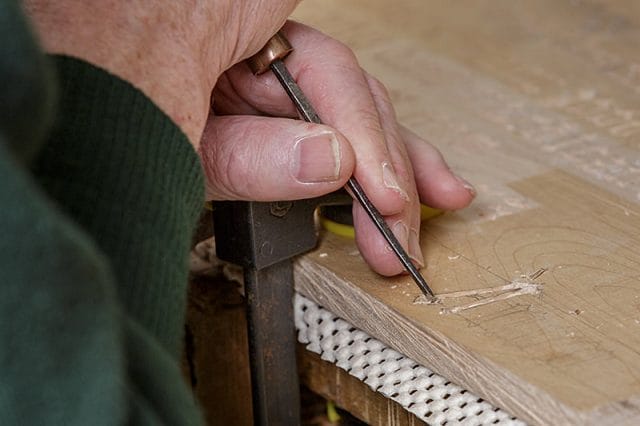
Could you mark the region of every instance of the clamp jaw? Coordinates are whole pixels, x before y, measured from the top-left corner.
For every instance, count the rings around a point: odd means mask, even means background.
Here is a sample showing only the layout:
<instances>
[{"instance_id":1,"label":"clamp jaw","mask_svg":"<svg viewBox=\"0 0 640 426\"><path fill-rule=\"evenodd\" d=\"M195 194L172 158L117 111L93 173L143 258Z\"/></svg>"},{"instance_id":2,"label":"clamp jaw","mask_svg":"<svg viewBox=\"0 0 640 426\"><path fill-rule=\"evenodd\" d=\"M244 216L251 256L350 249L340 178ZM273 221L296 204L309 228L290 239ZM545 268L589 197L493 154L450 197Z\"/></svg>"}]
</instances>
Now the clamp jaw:
<instances>
[{"instance_id":1,"label":"clamp jaw","mask_svg":"<svg viewBox=\"0 0 640 426\"><path fill-rule=\"evenodd\" d=\"M299 201L269 202L225 201L214 203L214 218L217 256L221 259L248 268L260 270L310 250L317 244L317 233L315 229L313 214L319 203L316 199Z\"/></svg>"},{"instance_id":2,"label":"clamp jaw","mask_svg":"<svg viewBox=\"0 0 640 426\"><path fill-rule=\"evenodd\" d=\"M300 399L296 360L296 343L293 310L294 283L293 274L293 258L314 248L318 239L313 213L321 205L349 204L352 200L345 190L341 190L323 197L296 201L270 202L225 201L213 203L213 213L217 256L221 259L243 266L245 295L247 302L247 317L251 372L254 425L294 425L300 422Z\"/></svg>"}]
</instances>

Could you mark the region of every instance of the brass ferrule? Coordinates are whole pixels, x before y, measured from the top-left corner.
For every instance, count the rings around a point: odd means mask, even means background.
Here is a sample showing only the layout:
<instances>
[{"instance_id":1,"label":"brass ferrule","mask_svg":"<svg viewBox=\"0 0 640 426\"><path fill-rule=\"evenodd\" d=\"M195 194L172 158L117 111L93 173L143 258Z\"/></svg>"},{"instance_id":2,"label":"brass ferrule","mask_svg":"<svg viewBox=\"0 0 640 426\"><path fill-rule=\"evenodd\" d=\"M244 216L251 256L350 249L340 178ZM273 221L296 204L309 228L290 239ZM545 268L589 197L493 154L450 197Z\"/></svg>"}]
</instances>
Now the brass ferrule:
<instances>
[{"instance_id":1,"label":"brass ferrule","mask_svg":"<svg viewBox=\"0 0 640 426\"><path fill-rule=\"evenodd\" d=\"M268 71L271 63L275 60L285 58L293 49L288 40L278 31L267 43L260 51L246 61L253 73L257 75Z\"/></svg>"}]
</instances>

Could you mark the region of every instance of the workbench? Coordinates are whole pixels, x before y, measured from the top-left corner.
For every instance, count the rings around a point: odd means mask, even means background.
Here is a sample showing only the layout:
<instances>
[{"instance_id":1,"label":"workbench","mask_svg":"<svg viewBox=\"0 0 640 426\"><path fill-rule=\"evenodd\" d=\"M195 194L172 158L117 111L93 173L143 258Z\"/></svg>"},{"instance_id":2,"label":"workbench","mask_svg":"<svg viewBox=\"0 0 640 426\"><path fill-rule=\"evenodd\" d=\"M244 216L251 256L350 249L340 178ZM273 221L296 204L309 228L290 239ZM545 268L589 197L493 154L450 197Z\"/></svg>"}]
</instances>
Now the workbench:
<instances>
[{"instance_id":1,"label":"workbench","mask_svg":"<svg viewBox=\"0 0 640 426\"><path fill-rule=\"evenodd\" d=\"M351 240L324 232L319 248L295 261L296 287L300 297L393 350L517 419L530 424L640 424L640 60L636 52L640 33L640 3L632 1L535 0L529 1L490 0L467 2L408 0L393 2L378 0L308 0L300 5L293 18L327 32L354 49L363 67L387 85L401 122L440 148L453 170L475 184L479 194L471 207L423 222L421 237L427 266L421 271L437 295L447 295L438 306L415 303L419 290L408 277L383 278L368 270ZM371 424L418 424L419 419L334 364L302 349L299 364L304 383ZM187 349L191 338L191 362L213 365L202 350L195 356L193 346L206 340L199 326L214 310L232 323L243 315L230 309L242 303L211 296L208 285L194 284ZM242 341L241 327L217 325L205 332L235 336L230 341ZM197 379L223 374L227 368L197 373ZM201 399L207 400L206 387L201 380L195 387ZM227 388L225 404L233 405ZM251 420L234 418L233 425ZM237 344L232 353L243 351Z\"/></svg>"}]
</instances>

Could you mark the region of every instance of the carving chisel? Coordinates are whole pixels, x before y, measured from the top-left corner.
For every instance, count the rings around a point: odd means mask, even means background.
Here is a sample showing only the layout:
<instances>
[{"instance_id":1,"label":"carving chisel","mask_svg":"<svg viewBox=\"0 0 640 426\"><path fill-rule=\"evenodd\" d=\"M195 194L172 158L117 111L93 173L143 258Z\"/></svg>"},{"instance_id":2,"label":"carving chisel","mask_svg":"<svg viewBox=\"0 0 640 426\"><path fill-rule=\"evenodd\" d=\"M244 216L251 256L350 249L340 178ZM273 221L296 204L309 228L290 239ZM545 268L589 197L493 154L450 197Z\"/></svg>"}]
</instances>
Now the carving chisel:
<instances>
[{"instance_id":1,"label":"carving chisel","mask_svg":"<svg viewBox=\"0 0 640 426\"><path fill-rule=\"evenodd\" d=\"M275 75L305 121L323 124L312 106L289 72L283 61L286 56L294 50L286 38L280 32L273 36L269 41L257 54L250 58L247 62L253 73L257 75L265 72L270 69ZM390 246L406 270L411 276L421 290L428 299L433 299L434 295L429 286L406 252L388 226L380 213L367 196L358 181L352 176L348 181L346 186L361 205Z\"/></svg>"}]
</instances>

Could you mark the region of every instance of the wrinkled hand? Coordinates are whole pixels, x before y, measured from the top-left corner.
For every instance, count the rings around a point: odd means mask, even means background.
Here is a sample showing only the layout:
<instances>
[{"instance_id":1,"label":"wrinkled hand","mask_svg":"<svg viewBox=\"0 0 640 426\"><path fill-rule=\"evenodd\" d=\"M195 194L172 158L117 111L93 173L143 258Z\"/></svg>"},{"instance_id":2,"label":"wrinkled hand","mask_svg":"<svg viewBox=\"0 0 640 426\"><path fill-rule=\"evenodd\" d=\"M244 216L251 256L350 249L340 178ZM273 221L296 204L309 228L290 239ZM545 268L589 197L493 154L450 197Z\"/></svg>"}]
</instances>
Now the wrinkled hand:
<instances>
[{"instance_id":1,"label":"wrinkled hand","mask_svg":"<svg viewBox=\"0 0 640 426\"><path fill-rule=\"evenodd\" d=\"M184 132L200 154L208 180L207 187L209 198L216 199L279 200L313 197L339 189L353 173L417 264L424 263L418 239L419 223L419 202L447 210L462 208L471 202L474 192L470 185L452 173L436 149L399 125L384 86L360 68L353 53L342 44L310 28L289 21L283 30L296 50L286 59L288 67L327 126L298 121L295 109L271 72L255 78L242 61L259 50L285 22L299 0L155 2L106 1L102 2L26 0L25 5L47 51L81 58L102 67L135 85L154 101ZM361 207L354 205L354 218L357 243L366 261L380 274L392 275L402 272L402 267Z\"/></svg>"},{"instance_id":2,"label":"wrinkled hand","mask_svg":"<svg viewBox=\"0 0 640 426\"><path fill-rule=\"evenodd\" d=\"M105 0L99 1L77 0L23 0L24 9L31 18L46 51L80 58L103 68L131 83L143 92L181 128L193 145L197 148L209 113L211 92L221 74L230 67L257 52L284 23L300 0L193 0L183 1L161 0Z\"/></svg>"},{"instance_id":3,"label":"wrinkled hand","mask_svg":"<svg viewBox=\"0 0 640 426\"><path fill-rule=\"evenodd\" d=\"M221 76L213 93L213 110L204 133L200 150L205 171L209 179L208 196L213 199L283 200L317 196L341 188L352 174L359 180L369 197L384 216L396 236L415 262L422 266L424 262L419 242L420 214L419 201L431 206L448 210L461 208L470 203L474 195L473 187L450 171L438 151L414 134L398 124L387 92L382 84L362 70L351 50L338 42L306 26L289 21L282 30L296 50L285 60L288 68L325 123L330 123L331 127L298 121L296 109L272 73L254 77L245 64L238 64ZM402 272L403 268L362 208L354 203L354 220L357 244L366 261L378 272L384 275L393 275Z\"/></svg>"}]
</instances>

